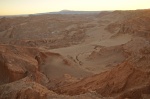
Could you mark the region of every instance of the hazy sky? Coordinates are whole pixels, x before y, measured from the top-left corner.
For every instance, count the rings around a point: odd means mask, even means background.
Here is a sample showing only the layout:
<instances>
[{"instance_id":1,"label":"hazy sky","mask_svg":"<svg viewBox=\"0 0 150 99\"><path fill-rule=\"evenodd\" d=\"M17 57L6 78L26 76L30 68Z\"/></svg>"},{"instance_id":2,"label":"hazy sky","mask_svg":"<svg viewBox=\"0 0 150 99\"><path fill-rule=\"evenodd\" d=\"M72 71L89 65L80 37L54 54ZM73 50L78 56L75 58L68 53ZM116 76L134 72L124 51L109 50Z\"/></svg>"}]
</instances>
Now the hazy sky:
<instances>
[{"instance_id":1,"label":"hazy sky","mask_svg":"<svg viewBox=\"0 0 150 99\"><path fill-rule=\"evenodd\" d=\"M23 14L40 13L45 12L58 11L66 9L69 10L77 10L90 11L95 10L93 11L108 10L126 10L141 9L150 8L150 0L0 0L0 15L6 15Z\"/></svg>"}]
</instances>

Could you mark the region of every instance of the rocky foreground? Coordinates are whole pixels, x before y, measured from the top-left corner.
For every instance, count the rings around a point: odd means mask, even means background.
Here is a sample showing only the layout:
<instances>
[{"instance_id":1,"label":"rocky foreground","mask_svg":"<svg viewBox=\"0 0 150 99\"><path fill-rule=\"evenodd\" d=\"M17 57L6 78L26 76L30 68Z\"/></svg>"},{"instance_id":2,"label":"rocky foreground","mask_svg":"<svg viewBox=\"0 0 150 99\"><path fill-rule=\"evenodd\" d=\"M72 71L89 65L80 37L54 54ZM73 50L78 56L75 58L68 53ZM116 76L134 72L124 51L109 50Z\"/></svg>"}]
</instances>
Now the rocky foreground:
<instances>
[{"instance_id":1,"label":"rocky foreground","mask_svg":"<svg viewBox=\"0 0 150 99\"><path fill-rule=\"evenodd\" d=\"M14 18L1 18L0 21L0 69L0 99L149 99L150 97L150 26L150 10L137 10L135 11L125 11L103 12L99 14L79 15L42 15Z\"/></svg>"}]
</instances>

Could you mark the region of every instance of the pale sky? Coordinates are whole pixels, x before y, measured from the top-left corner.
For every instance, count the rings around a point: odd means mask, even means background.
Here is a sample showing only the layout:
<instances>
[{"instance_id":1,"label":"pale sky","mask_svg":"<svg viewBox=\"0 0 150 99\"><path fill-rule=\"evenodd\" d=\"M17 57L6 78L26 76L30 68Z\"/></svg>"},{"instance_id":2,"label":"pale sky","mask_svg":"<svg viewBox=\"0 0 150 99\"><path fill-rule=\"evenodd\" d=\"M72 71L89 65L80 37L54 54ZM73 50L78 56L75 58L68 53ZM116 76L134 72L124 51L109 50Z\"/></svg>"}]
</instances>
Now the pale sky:
<instances>
[{"instance_id":1,"label":"pale sky","mask_svg":"<svg viewBox=\"0 0 150 99\"><path fill-rule=\"evenodd\" d=\"M130 10L141 9L145 9L150 8L150 0L0 0L0 15L10 15L27 14L40 13L47 12L58 11L66 9L64 10L66 10L91 11L111 10Z\"/></svg>"}]
</instances>

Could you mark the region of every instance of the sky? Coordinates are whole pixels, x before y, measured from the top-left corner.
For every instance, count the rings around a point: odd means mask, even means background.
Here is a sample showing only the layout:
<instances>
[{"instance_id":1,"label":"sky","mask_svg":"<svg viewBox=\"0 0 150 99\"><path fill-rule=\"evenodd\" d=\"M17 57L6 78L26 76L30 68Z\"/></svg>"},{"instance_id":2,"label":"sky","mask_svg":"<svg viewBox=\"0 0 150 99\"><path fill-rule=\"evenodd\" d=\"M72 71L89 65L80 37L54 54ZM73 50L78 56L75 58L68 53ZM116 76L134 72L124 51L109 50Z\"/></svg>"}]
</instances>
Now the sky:
<instances>
[{"instance_id":1,"label":"sky","mask_svg":"<svg viewBox=\"0 0 150 99\"><path fill-rule=\"evenodd\" d=\"M69 10L86 11L93 11L110 10L128 10L145 9L150 8L150 0L0 0L0 15L12 15L27 14L42 13L47 12L51 12L63 10Z\"/></svg>"}]
</instances>

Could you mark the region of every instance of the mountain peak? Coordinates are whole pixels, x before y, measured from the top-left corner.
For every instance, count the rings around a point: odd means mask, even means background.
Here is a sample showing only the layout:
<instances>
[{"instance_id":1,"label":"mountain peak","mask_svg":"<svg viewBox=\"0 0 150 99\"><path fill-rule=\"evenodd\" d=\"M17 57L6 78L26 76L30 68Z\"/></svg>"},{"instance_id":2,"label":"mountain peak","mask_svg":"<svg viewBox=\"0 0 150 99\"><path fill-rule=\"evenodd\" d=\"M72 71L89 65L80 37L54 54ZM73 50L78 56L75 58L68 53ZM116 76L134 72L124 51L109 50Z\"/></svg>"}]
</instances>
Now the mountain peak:
<instances>
[{"instance_id":1,"label":"mountain peak","mask_svg":"<svg viewBox=\"0 0 150 99\"><path fill-rule=\"evenodd\" d=\"M74 10L67 10L65 9L58 12L69 12Z\"/></svg>"}]
</instances>

